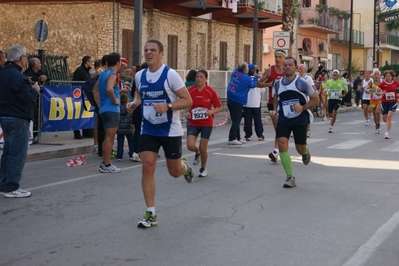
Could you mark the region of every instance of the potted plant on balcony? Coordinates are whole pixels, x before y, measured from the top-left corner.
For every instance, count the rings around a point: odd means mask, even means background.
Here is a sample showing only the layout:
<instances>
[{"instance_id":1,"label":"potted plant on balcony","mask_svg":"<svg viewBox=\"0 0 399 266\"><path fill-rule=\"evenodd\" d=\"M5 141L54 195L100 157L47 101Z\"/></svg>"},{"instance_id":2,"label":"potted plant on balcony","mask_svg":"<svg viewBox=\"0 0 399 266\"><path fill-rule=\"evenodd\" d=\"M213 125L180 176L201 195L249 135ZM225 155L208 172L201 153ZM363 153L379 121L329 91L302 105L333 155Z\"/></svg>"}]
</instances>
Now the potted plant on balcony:
<instances>
[{"instance_id":1,"label":"potted plant on balcony","mask_svg":"<svg viewBox=\"0 0 399 266\"><path fill-rule=\"evenodd\" d=\"M317 18L313 18L311 17L307 19L307 22L310 24L319 24L320 22L321 21Z\"/></svg>"},{"instance_id":2,"label":"potted plant on balcony","mask_svg":"<svg viewBox=\"0 0 399 266\"><path fill-rule=\"evenodd\" d=\"M327 11L328 7L328 6L321 4L317 4L316 6L316 10L320 12L322 12Z\"/></svg>"},{"instance_id":3,"label":"potted plant on balcony","mask_svg":"<svg viewBox=\"0 0 399 266\"><path fill-rule=\"evenodd\" d=\"M278 5L277 13L280 14L282 13L282 9L280 5Z\"/></svg>"},{"instance_id":4,"label":"potted plant on balcony","mask_svg":"<svg viewBox=\"0 0 399 266\"><path fill-rule=\"evenodd\" d=\"M336 8L334 12L334 14L338 17L342 16L341 15L341 13L340 9Z\"/></svg>"},{"instance_id":5,"label":"potted plant on balcony","mask_svg":"<svg viewBox=\"0 0 399 266\"><path fill-rule=\"evenodd\" d=\"M345 20L349 19L350 17L350 13L346 11L342 10L340 13L340 16Z\"/></svg>"},{"instance_id":6,"label":"potted plant on balcony","mask_svg":"<svg viewBox=\"0 0 399 266\"><path fill-rule=\"evenodd\" d=\"M258 2L258 10L261 11L265 10L265 2Z\"/></svg>"},{"instance_id":7,"label":"potted plant on balcony","mask_svg":"<svg viewBox=\"0 0 399 266\"><path fill-rule=\"evenodd\" d=\"M330 14L335 14L335 12L336 8L334 7L329 7L328 10Z\"/></svg>"}]
</instances>

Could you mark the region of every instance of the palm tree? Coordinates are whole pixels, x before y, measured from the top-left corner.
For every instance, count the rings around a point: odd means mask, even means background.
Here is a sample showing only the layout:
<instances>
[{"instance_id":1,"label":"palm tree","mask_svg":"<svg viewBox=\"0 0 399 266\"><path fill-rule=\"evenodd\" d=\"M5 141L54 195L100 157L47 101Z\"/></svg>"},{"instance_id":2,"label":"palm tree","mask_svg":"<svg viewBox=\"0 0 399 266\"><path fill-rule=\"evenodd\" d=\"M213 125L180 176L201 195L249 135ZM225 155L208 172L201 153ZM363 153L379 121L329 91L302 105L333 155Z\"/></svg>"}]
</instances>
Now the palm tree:
<instances>
[{"instance_id":1,"label":"palm tree","mask_svg":"<svg viewBox=\"0 0 399 266\"><path fill-rule=\"evenodd\" d=\"M293 33L295 16L293 15L297 1L298 0L283 0L282 3L283 7L282 14L282 30L290 32L290 48L288 52L289 55L292 55L292 47L294 40L294 38Z\"/></svg>"},{"instance_id":2,"label":"palm tree","mask_svg":"<svg viewBox=\"0 0 399 266\"><path fill-rule=\"evenodd\" d=\"M399 20L394 20L390 22L385 24L385 29L386 27L387 32L398 31L399 29Z\"/></svg>"}]
</instances>

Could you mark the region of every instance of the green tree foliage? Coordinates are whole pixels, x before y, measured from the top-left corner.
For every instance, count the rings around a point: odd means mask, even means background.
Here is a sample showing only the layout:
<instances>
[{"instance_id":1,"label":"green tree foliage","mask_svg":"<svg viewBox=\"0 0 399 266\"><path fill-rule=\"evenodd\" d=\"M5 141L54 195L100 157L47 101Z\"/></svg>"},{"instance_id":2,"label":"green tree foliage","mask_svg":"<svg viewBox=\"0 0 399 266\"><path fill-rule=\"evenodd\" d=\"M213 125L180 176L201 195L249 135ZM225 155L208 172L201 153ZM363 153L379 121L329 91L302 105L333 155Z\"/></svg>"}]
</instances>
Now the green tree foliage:
<instances>
[{"instance_id":1,"label":"green tree foliage","mask_svg":"<svg viewBox=\"0 0 399 266\"><path fill-rule=\"evenodd\" d=\"M391 64L386 64L386 65L380 68L380 70L382 73L386 70L392 70L396 72L394 73L399 73L399 64L395 64L389 65Z\"/></svg>"}]
</instances>

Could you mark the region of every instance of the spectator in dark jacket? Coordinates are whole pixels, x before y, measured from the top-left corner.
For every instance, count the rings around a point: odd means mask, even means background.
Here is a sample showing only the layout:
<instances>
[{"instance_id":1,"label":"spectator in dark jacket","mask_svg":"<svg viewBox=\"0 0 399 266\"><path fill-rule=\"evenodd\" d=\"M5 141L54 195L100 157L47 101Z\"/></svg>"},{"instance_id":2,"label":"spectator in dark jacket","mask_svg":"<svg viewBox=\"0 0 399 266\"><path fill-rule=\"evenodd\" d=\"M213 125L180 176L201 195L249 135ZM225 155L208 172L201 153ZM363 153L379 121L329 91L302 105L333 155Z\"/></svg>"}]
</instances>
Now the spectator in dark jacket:
<instances>
[{"instance_id":1,"label":"spectator in dark jacket","mask_svg":"<svg viewBox=\"0 0 399 266\"><path fill-rule=\"evenodd\" d=\"M29 61L29 65L28 69L24 72L25 74L31 81L36 82L37 82L41 85L45 83L47 81L49 81L49 79L45 73L41 70L42 66L41 62L39 58L31 58Z\"/></svg>"},{"instance_id":2,"label":"spectator in dark jacket","mask_svg":"<svg viewBox=\"0 0 399 266\"><path fill-rule=\"evenodd\" d=\"M128 102L128 94L121 94L120 103L120 118L119 125L117 131L117 160L122 162L123 157L125 136L126 137L129 149L128 155L130 160L133 161L132 154L133 156L133 136L135 128L132 122L132 113L128 113L126 109L126 105Z\"/></svg>"},{"instance_id":3,"label":"spectator in dark jacket","mask_svg":"<svg viewBox=\"0 0 399 266\"><path fill-rule=\"evenodd\" d=\"M41 70L42 66L41 62L39 58L31 58L29 61L29 65L28 69L24 72L25 74L31 82L38 82L39 85L43 85L45 82L49 80L46 74ZM33 135L35 139L37 135L37 131L39 127L39 108L38 110L39 102L39 97L37 97L34 107L35 108L35 112L33 122L33 126L35 133L34 131Z\"/></svg>"},{"instance_id":4,"label":"spectator in dark jacket","mask_svg":"<svg viewBox=\"0 0 399 266\"><path fill-rule=\"evenodd\" d=\"M16 45L10 48L7 53L8 60L2 68L0 72L0 121L4 136L4 142L3 153L1 157L0 176L0 193L9 198L20 198L32 196L30 192L20 189L20 181L22 177L22 173L25 163L27 154L29 135L29 125L34 113L33 104L39 93L40 88L36 81L32 86L29 80L22 72L27 60L27 56L22 46Z\"/></svg>"},{"instance_id":5,"label":"spectator in dark jacket","mask_svg":"<svg viewBox=\"0 0 399 266\"><path fill-rule=\"evenodd\" d=\"M72 81L80 81L84 82L89 80L91 79L90 74L90 70L93 63L90 56L87 55L82 58L82 62L80 66L75 70ZM83 131L83 137L80 133L80 130L74 130L74 138L77 139L81 139L84 137L93 137L93 130L91 129L86 129L84 130Z\"/></svg>"},{"instance_id":6,"label":"spectator in dark jacket","mask_svg":"<svg viewBox=\"0 0 399 266\"><path fill-rule=\"evenodd\" d=\"M356 106L359 106L359 103L361 99L362 93L361 89L360 91L358 87L362 82L362 80L360 76L358 76L355 80L353 84L353 88L356 92L355 100Z\"/></svg>"},{"instance_id":7,"label":"spectator in dark jacket","mask_svg":"<svg viewBox=\"0 0 399 266\"><path fill-rule=\"evenodd\" d=\"M6 60L5 54L0 50L0 67L1 69L4 64L5 64Z\"/></svg>"}]
</instances>

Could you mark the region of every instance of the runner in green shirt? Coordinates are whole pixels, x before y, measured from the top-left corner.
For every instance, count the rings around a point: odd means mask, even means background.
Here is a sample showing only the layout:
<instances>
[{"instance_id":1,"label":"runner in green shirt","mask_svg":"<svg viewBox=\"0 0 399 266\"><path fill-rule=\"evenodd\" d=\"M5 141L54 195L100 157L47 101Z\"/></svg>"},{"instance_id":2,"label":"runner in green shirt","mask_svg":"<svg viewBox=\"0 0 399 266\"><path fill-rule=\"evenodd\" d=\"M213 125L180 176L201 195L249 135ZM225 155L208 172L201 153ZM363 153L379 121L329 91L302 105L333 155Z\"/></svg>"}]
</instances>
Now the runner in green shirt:
<instances>
[{"instance_id":1,"label":"runner in green shirt","mask_svg":"<svg viewBox=\"0 0 399 266\"><path fill-rule=\"evenodd\" d=\"M341 105L342 99L348 92L348 88L346 82L339 78L340 73L336 69L332 71L332 79L328 80L325 86L328 102L328 110L329 116L331 119L329 130L330 131L327 132L332 133L333 126L336 120L338 110Z\"/></svg>"}]
</instances>

